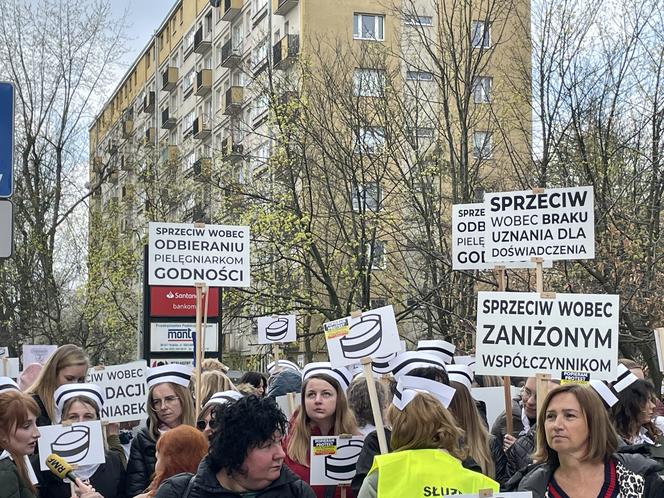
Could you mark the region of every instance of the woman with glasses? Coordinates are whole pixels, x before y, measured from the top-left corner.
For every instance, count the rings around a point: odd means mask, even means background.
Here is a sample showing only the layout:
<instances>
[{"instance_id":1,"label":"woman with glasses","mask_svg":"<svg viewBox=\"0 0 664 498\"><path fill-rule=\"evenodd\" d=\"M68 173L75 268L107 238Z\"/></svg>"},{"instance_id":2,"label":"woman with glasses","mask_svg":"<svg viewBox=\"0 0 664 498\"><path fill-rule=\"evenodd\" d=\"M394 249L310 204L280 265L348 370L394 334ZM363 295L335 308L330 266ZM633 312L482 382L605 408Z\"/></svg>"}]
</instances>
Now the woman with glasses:
<instances>
[{"instance_id":1,"label":"woman with glasses","mask_svg":"<svg viewBox=\"0 0 664 498\"><path fill-rule=\"evenodd\" d=\"M217 392L211 396L203 407L196 424L197 428L205 435L208 440L211 440L213 434L213 430L211 426L211 420L214 407L232 401L239 399L243 397L242 393L232 390L226 390L228 391Z\"/></svg>"},{"instance_id":2,"label":"woman with glasses","mask_svg":"<svg viewBox=\"0 0 664 498\"><path fill-rule=\"evenodd\" d=\"M195 411L193 398L189 389L192 369L183 365L169 364L148 369L147 375L148 393L148 419L145 425L141 427L132 441L127 468L126 493L128 497L134 497L144 491L148 486L155 470L156 456L156 444L160 436L171 429L183 424L194 426Z\"/></svg>"}]
</instances>

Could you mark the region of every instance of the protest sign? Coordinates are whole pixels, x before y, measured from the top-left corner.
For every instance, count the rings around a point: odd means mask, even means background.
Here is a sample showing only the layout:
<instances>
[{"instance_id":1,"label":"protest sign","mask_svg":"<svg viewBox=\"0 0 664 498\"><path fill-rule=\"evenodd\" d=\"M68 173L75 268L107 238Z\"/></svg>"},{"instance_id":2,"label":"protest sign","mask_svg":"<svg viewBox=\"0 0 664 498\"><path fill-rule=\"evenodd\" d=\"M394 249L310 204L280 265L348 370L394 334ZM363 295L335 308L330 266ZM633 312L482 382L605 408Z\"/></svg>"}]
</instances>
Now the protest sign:
<instances>
[{"instance_id":1,"label":"protest sign","mask_svg":"<svg viewBox=\"0 0 664 498\"><path fill-rule=\"evenodd\" d=\"M490 375L530 376L540 373L547 373L559 380L563 371L586 372L595 380L614 380L617 373L619 307L619 295L569 294L556 294L554 299L546 299L535 293L478 292L475 374Z\"/></svg>"},{"instance_id":2,"label":"protest sign","mask_svg":"<svg viewBox=\"0 0 664 498\"><path fill-rule=\"evenodd\" d=\"M664 328L658 328L653 331L655 340L656 352L658 361L658 365L660 372L664 373L664 352L662 348L664 344Z\"/></svg>"},{"instance_id":3,"label":"protest sign","mask_svg":"<svg viewBox=\"0 0 664 498\"><path fill-rule=\"evenodd\" d=\"M470 204L461 204L453 205L452 222L452 252L453 270L483 270L492 269L499 265L508 269L521 268L534 268L536 263L521 261L523 262L505 260L488 262L485 258L485 244L486 230L485 207L484 203L474 203ZM552 261L548 260L543 263L548 267L552 267Z\"/></svg>"},{"instance_id":4,"label":"protest sign","mask_svg":"<svg viewBox=\"0 0 664 498\"><path fill-rule=\"evenodd\" d=\"M126 364L104 367L100 369L93 368L88 371L87 382L99 385L104 392L105 402L101 415L102 420L110 422L121 422L147 419L147 411L146 407L147 399L146 374L147 363L144 359Z\"/></svg>"},{"instance_id":5,"label":"protest sign","mask_svg":"<svg viewBox=\"0 0 664 498\"><path fill-rule=\"evenodd\" d=\"M275 400L282 412L286 415L289 420L297 409L301 406L301 396L297 393L288 393L288 394L276 397Z\"/></svg>"},{"instance_id":6,"label":"protest sign","mask_svg":"<svg viewBox=\"0 0 664 498\"><path fill-rule=\"evenodd\" d=\"M472 397L478 401L482 401L485 403L488 426L491 427L500 414L505 410L504 388L501 385L496 387L473 387L471 390ZM512 399L518 398L520 391L519 387L511 386L510 389Z\"/></svg>"},{"instance_id":7,"label":"protest sign","mask_svg":"<svg viewBox=\"0 0 664 498\"><path fill-rule=\"evenodd\" d=\"M529 261L533 258L542 258L548 260L593 259L595 253L594 242L594 200L592 187L547 189L540 193L525 191L498 193L487 193L484 198L486 227L485 246L485 260L489 262L520 261Z\"/></svg>"},{"instance_id":8,"label":"protest sign","mask_svg":"<svg viewBox=\"0 0 664 498\"><path fill-rule=\"evenodd\" d=\"M16 379L18 377L20 368L19 365L19 358L10 358L4 357L0 359L0 375Z\"/></svg>"},{"instance_id":9,"label":"protest sign","mask_svg":"<svg viewBox=\"0 0 664 498\"><path fill-rule=\"evenodd\" d=\"M332 485L349 484L355 475L357 462L364 443L364 436L358 436L346 437L342 436L312 436L311 440L310 453L311 457L310 464L310 485Z\"/></svg>"},{"instance_id":10,"label":"protest sign","mask_svg":"<svg viewBox=\"0 0 664 498\"><path fill-rule=\"evenodd\" d=\"M195 333L196 327L195 323L169 322L152 322L150 333L150 350L152 353L167 352L193 352L194 343L192 334ZM207 323L205 330L205 351L218 351L218 323Z\"/></svg>"},{"instance_id":11,"label":"protest sign","mask_svg":"<svg viewBox=\"0 0 664 498\"><path fill-rule=\"evenodd\" d=\"M364 358L380 358L401 350L401 345L394 313L393 307L390 305L325 323L323 326L331 364L335 367L355 364Z\"/></svg>"},{"instance_id":12,"label":"protest sign","mask_svg":"<svg viewBox=\"0 0 664 498\"><path fill-rule=\"evenodd\" d=\"M52 453L57 454L69 463L79 466L105 463L104 444L101 421L92 421L63 425L40 426L39 430L41 435L38 442L40 469L45 471L49 469L45 463L48 456Z\"/></svg>"},{"instance_id":13,"label":"protest sign","mask_svg":"<svg viewBox=\"0 0 664 498\"><path fill-rule=\"evenodd\" d=\"M296 315L273 315L269 316L259 317L257 321L258 339L258 344L264 344L287 343L297 341L296 332Z\"/></svg>"},{"instance_id":14,"label":"protest sign","mask_svg":"<svg viewBox=\"0 0 664 498\"><path fill-rule=\"evenodd\" d=\"M198 283L204 283L210 287L248 287L250 283L250 245L249 226L204 225L173 223L160 223L150 222L149 227L149 285L163 285L192 286Z\"/></svg>"},{"instance_id":15,"label":"protest sign","mask_svg":"<svg viewBox=\"0 0 664 498\"><path fill-rule=\"evenodd\" d=\"M22 359L24 367L32 363L45 364L48 359L57 349L57 345L22 345Z\"/></svg>"},{"instance_id":16,"label":"protest sign","mask_svg":"<svg viewBox=\"0 0 664 498\"><path fill-rule=\"evenodd\" d=\"M0 347L0 358L5 358L9 357L9 351L8 347Z\"/></svg>"}]
</instances>

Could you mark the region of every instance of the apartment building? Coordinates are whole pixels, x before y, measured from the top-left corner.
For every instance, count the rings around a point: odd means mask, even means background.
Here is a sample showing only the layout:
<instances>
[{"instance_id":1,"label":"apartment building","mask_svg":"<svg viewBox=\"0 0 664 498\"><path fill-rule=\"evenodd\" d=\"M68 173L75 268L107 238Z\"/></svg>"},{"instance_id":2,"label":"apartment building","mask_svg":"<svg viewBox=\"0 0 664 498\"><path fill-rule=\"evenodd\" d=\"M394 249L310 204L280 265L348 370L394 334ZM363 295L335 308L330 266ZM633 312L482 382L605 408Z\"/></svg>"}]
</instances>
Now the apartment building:
<instances>
[{"instance_id":1,"label":"apartment building","mask_svg":"<svg viewBox=\"0 0 664 498\"><path fill-rule=\"evenodd\" d=\"M270 119L270 99L266 90L276 83L294 92L301 83L297 61L306 61L311 54L321 64L321 41L337 39L354 47L369 43L384 46L401 55L390 62L403 76L404 84L426 89L435 77L437 52L418 49L443 21L440 17L452 11L451 3L437 0L407 0L391 6L376 0L221 0L219 7L213 7L208 0L177 0L89 128L91 211L99 213L120 204L119 230L138 241L148 220L190 222L232 222L219 207L223 202L223 190L210 185L210 173L222 164L225 172L238 182L251 182L260 177L274 147L274 126ZM467 19L470 49L497 52L486 73L475 75L470 83L472 105L493 104L471 132L470 155L476 159L519 156L528 161L530 112L527 99L514 95L513 85L504 80L505 71L492 73L489 69L521 64L529 68L529 6L525 0L515 0L511 13L515 20L490 18L500 0L469 0L469 11L478 10L477 18ZM374 68L357 67L352 76L358 96L372 97L382 82L382 73ZM515 133L508 150L501 150L492 127L496 117L508 114L526 133L516 133L517 126L503 126L501 135ZM384 131L375 126L358 131L364 150L373 150L384 141ZM224 349L249 354L255 351L247 335L231 333ZM361 185L363 201L370 203L380 196L378 185ZM414 132L422 140L433 136L435 126L418 126ZM384 251L379 240L372 249L372 256L378 264ZM429 103L429 113L437 113L438 98ZM335 63L332 51L329 64Z\"/></svg>"}]
</instances>

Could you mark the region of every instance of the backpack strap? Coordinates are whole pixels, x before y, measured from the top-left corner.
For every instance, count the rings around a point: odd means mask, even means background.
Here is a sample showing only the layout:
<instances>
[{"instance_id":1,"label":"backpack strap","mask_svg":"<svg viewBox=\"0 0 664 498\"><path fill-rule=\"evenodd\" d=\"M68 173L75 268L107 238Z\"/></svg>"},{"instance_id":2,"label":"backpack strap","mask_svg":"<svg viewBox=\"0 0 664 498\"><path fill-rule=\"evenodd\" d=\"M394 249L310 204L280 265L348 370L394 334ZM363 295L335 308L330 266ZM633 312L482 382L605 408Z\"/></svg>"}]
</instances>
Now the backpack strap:
<instances>
[{"instance_id":1,"label":"backpack strap","mask_svg":"<svg viewBox=\"0 0 664 498\"><path fill-rule=\"evenodd\" d=\"M190 495L196 480L196 474L194 474L191 478L182 496L182 498L189 498Z\"/></svg>"}]
</instances>

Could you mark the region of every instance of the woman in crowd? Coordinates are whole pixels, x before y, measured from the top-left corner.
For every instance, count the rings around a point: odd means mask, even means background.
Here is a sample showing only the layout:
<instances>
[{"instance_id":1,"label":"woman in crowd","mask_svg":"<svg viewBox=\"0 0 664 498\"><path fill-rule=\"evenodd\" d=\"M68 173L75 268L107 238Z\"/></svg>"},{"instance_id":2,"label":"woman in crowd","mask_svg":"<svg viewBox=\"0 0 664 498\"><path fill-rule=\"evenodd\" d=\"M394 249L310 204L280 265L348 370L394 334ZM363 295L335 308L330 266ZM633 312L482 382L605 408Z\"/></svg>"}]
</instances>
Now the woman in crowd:
<instances>
[{"instance_id":1,"label":"woman in crowd","mask_svg":"<svg viewBox=\"0 0 664 498\"><path fill-rule=\"evenodd\" d=\"M231 380L222 372L218 370L211 370L205 371L201 374L201 402L200 406L204 406L213 394L220 392L233 390L234 392L236 389Z\"/></svg>"},{"instance_id":2,"label":"woman in crowd","mask_svg":"<svg viewBox=\"0 0 664 498\"><path fill-rule=\"evenodd\" d=\"M34 498L37 494L35 486L37 480L27 457L35 451L40 434L36 424L36 420L40 413L39 407L33 398L13 389L9 389L0 394L0 447L3 451L0 455L0 498Z\"/></svg>"},{"instance_id":3,"label":"woman in crowd","mask_svg":"<svg viewBox=\"0 0 664 498\"><path fill-rule=\"evenodd\" d=\"M618 446L618 436L598 395L590 388L576 384L567 384L550 391L543 402L537 424L537 449L534 460L540 464L531 470L520 482L518 487L519 491L532 491L534 498L549 497L616 497L651 498L664 496L664 482L657 476L658 464L638 454L615 453Z\"/></svg>"},{"instance_id":4,"label":"woman in crowd","mask_svg":"<svg viewBox=\"0 0 664 498\"><path fill-rule=\"evenodd\" d=\"M349 388L347 393L348 403L356 418L359 427L359 431L365 436L376 429L368 391L367 381L362 375L354 379ZM386 396L384 384L374 380L380 409L382 413L386 405Z\"/></svg>"},{"instance_id":5,"label":"woman in crowd","mask_svg":"<svg viewBox=\"0 0 664 498\"><path fill-rule=\"evenodd\" d=\"M148 486L154 471L156 460L156 444L161 434L182 424L194 426L195 411L193 398L189 389L192 369L183 365L175 364L169 364L148 369L147 375L148 395L148 419L146 424L139 429L131 444L130 455L127 466L126 493L129 497L133 497L143 492Z\"/></svg>"},{"instance_id":6,"label":"woman in crowd","mask_svg":"<svg viewBox=\"0 0 664 498\"><path fill-rule=\"evenodd\" d=\"M105 444L105 463L93 465L79 465L76 470L77 475L83 482L87 483L105 498L119 498L124 497L125 477L125 454L119 439L117 424L107 424L107 440ZM55 391L54 399L56 407L55 422L77 423L94 421L100 419L100 413L104 403L104 397L102 389L97 384L65 384ZM34 458L33 463L39 479L40 495L52 498L67 498L71 496L70 486L49 471L39 471L39 461Z\"/></svg>"},{"instance_id":7,"label":"woman in crowd","mask_svg":"<svg viewBox=\"0 0 664 498\"><path fill-rule=\"evenodd\" d=\"M198 418L196 425L197 429L203 433L208 440L211 440L213 433L212 425L211 423L213 410L218 405L242 398L242 394L233 390L226 390L228 391L219 392L212 395L204 406Z\"/></svg>"},{"instance_id":8,"label":"woman in crowd","mask_svg":"<svg viewBox=\"0 0 664 498\"><path fill-rule=\"evenodd\" d=\"M304 369L301 396L301 408L294 414L290 424L289 434L283 441L283 446L286 453L285 464L305 482L310 483L310 436L321 436L345 434L360 435L353 413L348 407L345 392L350 383L351 375L347 368L333 368L326 362L308 364ZM311 486L318 498L326 497L326 486ZM340 496L338 486L334 496Z\"/></svg>"},{"instance_id":9,"label":"woman in crowd","mask_svg":"<svg viewBox=\"0 0 664 498\"><path fill-rule=\"evenodd\" d=\"M157 459L155 467L155 475L146 493L140 494L135 498L153 498L162 482L171 477L181 473L196 473L198 466L208 451L208 440L201 432L187 425L180 425L164 434L157 442L156 447Z\"/></svg>"},{"instance_id":10,"label":"woman in crowd","mask_svg":"<svg viewBox=\"0 0 664 498\"><path fill-rule=\"evenodd\" d=\"M259 372L246 372L240 379L238 383L238 387L242 385L249 385L253 390L254 394L262 397L266 395L268 383L265 375ZM239 391L243 392L242 390Z\"/></svg>"},{"instance_id":11,"label":"woman in crowd","mask_svg":"<svg viewBox=\"0 0 664 498\"><path fill-rule=\"evenodd\" d=\"M654 386L649 380L637 379L618 393L618 402L611 408L610 417L619 435L628 444L638 444L645 443L651 445L657 444L662 436L662 428L655 423L655 391Z\"/></svg>"},{"instance_id":12,"label":"woman in crowd","mask_svg":"<svg viewBox=\"0 0 664 498\"><path fill-rule=\"evenodd\" d=\"M41 410L37 420L37 426L53 425L51 421L55 420L55 410L54 393L57 388L65 384L80 383L85 382L89 363L86 353L79 347L71 344L67 344L59 347L49 358L40 372L36 382L25 392L32 395Z\"/></svg>"},{"instance_id":13,"label":"woman in crowd","mask_svg":"<svg viewBox=\"0 0 664 498\"><path fill-rule=\"evenodd\" d=\"M444 405L449 402L451 388L435 381L406 375L399 380L392 405L388 408L387 417L392 426L391 441L392 453L376 456L371 470L365 479L360 490L359 498L390 498L420 496L441 496L476 493L484 489L499 490L499 484L488 477L463 467L462 462L467 453L459 446L464 432L457 427L454 418Z\"/></svg>"}]
</instances>

